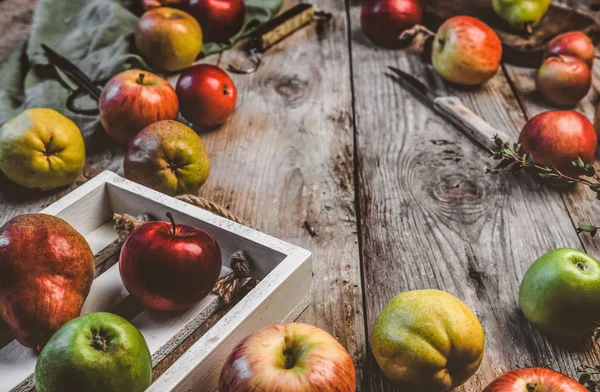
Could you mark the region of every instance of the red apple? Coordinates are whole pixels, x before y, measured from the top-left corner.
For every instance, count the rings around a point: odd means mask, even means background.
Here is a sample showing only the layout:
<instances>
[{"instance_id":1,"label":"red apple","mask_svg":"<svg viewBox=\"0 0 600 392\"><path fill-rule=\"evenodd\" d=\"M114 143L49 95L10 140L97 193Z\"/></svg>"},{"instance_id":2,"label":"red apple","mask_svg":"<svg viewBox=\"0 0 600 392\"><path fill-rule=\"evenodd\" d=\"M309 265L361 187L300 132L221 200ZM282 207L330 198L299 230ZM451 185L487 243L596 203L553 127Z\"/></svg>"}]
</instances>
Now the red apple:
<instances>
[{"instance_id":1,"label":"red apple","mask_svg":"<svg viewBox=\"0 0 600 392\"><path fill-rule=\"evenodd\" d=\"M441 77L450 82L465 85L476 85L481 84L492 78L498 71L502 54L502 44L496 33L490 27L480 20L469 16L457 16L447 20L439 29L434 39L432 51L432 60L434 68Z\"/></svg>"},{"instance_id":2,"label":"red apple","mask_svg":"<svg viewBox=\"0 0 600 392\"><path fill-rule=\"evenodd\" d=\"M156 221L146 223L136 229L125 241L120 254L120 272L122 280L129 293L150 309L160 311L175 311L188 309L208 295L213 288L219 276L221 268L221 253L218 244L210 234L191 226L176 224L171 214L167 213L171 223Z\"/></svg>"},{"instance_id":3,"label":"red apple","mask_svg":"<svg viewBox=\"0 0 600 392\"><path fill-rule=\"evenodd\" d=\"M572 107L576 105L585 97L591 88L592 80L592 76L589 67L581 60L575 57L567 55L553 55L547 58L539 69L536 76L536 90L550 103L559 107Z\"/></svg>"},{"instance_id":4,"label":"red apple","mask_svg":"<svg viewBox=\"0 0 600 392\"><path fill-rule=\"evenodd\" d=\"M203 35L202 30L196 19L182 10L166 7L149 9L138 21L135 33L135 45L138 50L151 65L165 71L179 71L192 65L195 60L201 52Z\"/></svg>"},{"instance_id":5,"label":"red apple","mask_svg":"<svg viewBox=\"0 0 600 392\"><path fill-rule=\"evenodd\" d=\"M181 113L185 119L197 125L205 127L213 127L224 123L231 114L235 108L237 96L237 92L235 84L226 72L216 66L207 64L199 64L182 71L176 86L176 92L179 98L181 107Z\"/></svg>"},{"instance_id":6,"label":"red apple","mask_svg":"<svg viewBox=\"0 0 600 392\"><path fill-rule=\"evenodd\" d=\"M272 325L256 332L245 338L234 350L223 367L220 378L219 391L226 392L252 392L256 391L267 392L276 392L280 391L293 392L319 391L344 392L354 392L356 388L356 376L352 360L347 352L331 335L319 328L301 323L283 323Z\"/></svg>"},{"instance_id":7,"label":"red apple","mask_svg":"<svg viewBox=\"0 0 600 392\"><path fill-rule=\"evenodd\" d=\"M595 48L593 42L585 33L578 31L572 31L557 36L549 42L546 52L546 57L553 55L568 55L576 57L585 62L590 69L592 69L595 56Z\"/></svg>"},{"instance_id":8,"label":"red apple","mask_svg":"<svg viewBox=\"0 0 600 392\"><path fill-rule=\"evenodd\" d=\"M566 173L574 173L572 162L580 158L586 163L594 163L597 147L597 135L591 122L583 115L575 111L549 111L540 114L530 119L522 130L518 140L521 145L521 153L526 154L532 153L534 161L555 167Z\"/></svg>"},{"instance_id":9,"label":"red apple","mask_svg":"<svg viewBox=\"0 0 600 392\"><path fill-rule=\"evenodd\" d=\"M187 0L185 9L189 13L197 20L202 28L205 42L225 42L240 31L244 23L245 15L245 6L243 0Z\"/></svg>"},{"instance_id":10,"label":"red apple","mask_svg":"<svg viewBox=\"0 0 600 392\"><path fill-rule=\"evenodd\" d=\"M556 392L588 392L587 388L570 378L562 374L546 368L526 368L508 372L498 378L486 387L483 392L528 392L533 391Z\"/></svg>"},{"instance_id":11,"label":"red apple","mask_svg":"<svg viewBox=\"0 0 600 392\"><path fill-rule=\"evenodd\" d=\"M404 31L413 27L422 22L423 15L423 11L420 0L368 0L362 5L361 18L361 26L364 33L377 45L386 48L397 48L403 45L399 38L400 34Z\"/></svg>"},{"instance_id":12,"label":"red apple","mask_svg":"<svg viewBox=\"0 0 600 392\"><path fill-rule=\"evenodd\" d=\"M168 82L160 77L149 72L134 69L126 71L116 75L107 83L102 92L99 104L101 122L104 128L111 138L125 147L137 133L150 124L162 120L174 120L178 117L179 107L178 99L174 90Z\"/></svg>"}]
</instances>

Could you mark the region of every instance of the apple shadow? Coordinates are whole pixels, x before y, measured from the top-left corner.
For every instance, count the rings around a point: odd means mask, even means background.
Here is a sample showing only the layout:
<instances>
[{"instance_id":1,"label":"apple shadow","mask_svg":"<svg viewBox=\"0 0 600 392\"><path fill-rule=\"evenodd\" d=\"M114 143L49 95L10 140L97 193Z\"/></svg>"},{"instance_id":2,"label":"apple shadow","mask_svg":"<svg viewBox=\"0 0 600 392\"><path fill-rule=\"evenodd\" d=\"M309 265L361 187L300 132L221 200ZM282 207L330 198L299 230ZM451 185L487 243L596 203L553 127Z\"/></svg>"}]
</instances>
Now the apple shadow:
<instances>
[{"instance_id":1,"label":"apple shadow","mask_svg":"<svg viewBox=\"0 0 600 392\"><path fill-rule=\"evenodd\" d=\"M2 172L0 172L0 193L2 193L7 201L14 202L24 202L37 200L58 194L68 189L71 185L61 187L46 191L39 189L30 189L20 185L12 181Z\"/></svg>"}]
</instances>

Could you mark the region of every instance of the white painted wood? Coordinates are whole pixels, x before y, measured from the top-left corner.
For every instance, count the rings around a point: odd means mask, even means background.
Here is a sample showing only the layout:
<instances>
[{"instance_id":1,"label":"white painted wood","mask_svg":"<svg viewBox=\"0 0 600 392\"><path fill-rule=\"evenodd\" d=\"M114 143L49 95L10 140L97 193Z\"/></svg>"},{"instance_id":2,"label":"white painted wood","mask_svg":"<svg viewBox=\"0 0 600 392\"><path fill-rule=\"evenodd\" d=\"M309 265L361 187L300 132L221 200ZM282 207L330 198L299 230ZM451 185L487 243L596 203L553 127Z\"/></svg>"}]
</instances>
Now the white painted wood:
<instances>
[{"instance_id":1,"label":"white painted wood","mask_svg":"<svg viewBox=\"0 0 600 392\"><path fill-rule=\"evenodd\" d=\"M496 129L464 105L459 97L439 97L434 99L434 107L442 114L467 135L483 147L489 150L495 148L493 138L496 134L504 141L511 140L501 131Z\"/></svg>"},{"instance_id":2,"label":"white painted wood","mask_svg":"<svg viewBox=\"0 0 600 392\"><path fill-rule=\"evenodd\" d=\"M297 317L308 304L311 282L311 261L310 252L126 180L109 171L98 176L41 212L59 216L71 224L85 236L95 254L114 246L117 235L113 228L112 214L116 212L137 215L146 213L162 219L169 210L178 222L199 227L213 235L222 249L223 259L222 275L229 272L229 259L232 253L241 249L251 258L256 266L253 276L264 280L235 306L162 376L150 390L164 391L186 387L204 391L214 387L223 362L231 348L246 335L269 324ZM173 315L161 314L144 309L142 305L129 296L121 280L117 263L96 277L81 314L98 311L112 311L125 317L138 327L148 343L155 365L176 348L212 314L217 310L220 304L217 296L211 294L190 310ZM13 340L0 349L0 391L28 391L32 389L36 357L33 352Z\"/></svg>"}]
</instances>

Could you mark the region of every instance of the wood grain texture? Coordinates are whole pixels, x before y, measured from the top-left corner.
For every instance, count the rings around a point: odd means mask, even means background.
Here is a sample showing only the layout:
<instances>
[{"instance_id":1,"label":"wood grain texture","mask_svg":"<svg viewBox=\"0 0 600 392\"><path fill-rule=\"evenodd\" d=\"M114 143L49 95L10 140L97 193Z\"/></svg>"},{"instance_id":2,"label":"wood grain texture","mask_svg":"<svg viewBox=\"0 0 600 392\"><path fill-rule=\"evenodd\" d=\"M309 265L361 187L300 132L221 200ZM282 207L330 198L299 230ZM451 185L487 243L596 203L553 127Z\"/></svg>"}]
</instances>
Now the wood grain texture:
<instances>
[{"instance_id":1,"label":"wood grain texture","mask_svg":"<svg viewBox=\"0 0 600 392\"><path fill-rule=\"evenodd\" d=\"M353 133L351 126L351 110L350 65L347 45L346 16L343 2L325 0L317 2L318 7L333 13L333 18L328 24L307 26L272 48L264 55L262 67L254 75L231 75L238 88L238 103L234 115L220 129L201 135L212 158L211 175L199 194L229 208L234 214L261 231L313 251L313 296L311 306L298 320L320 326L334 335L348 350L355 361L360 378L361 362L365 352L365 343L354 188ZM247 58L238 51L230 51L222 55L219 65L224 68L229 64L243 65ZM283 8L291 7L295 2L287 1Z\"/></svg>"},{"instance_id":2,"label":"wood grain texture","mask_svg":"<svg viewBox=\"0 0 600 392\"><path fill-rule=\"evenodd\" d=\"M479 372L458 391L481 391L493 378L510 369L528 366L548 366L575 377L580 363L598 363L598 354L589 347L579 352L569 352L550 343L527 323L518 308L518 289L521 278L531 263L546 251L563 246L582 248L560 196L526 177L486 176L483 170L492 163L485 152L456 129L384 75L387 65L395 66L417 77L444 95L456 95L472 110L490 124L515 138L526 120L503 72L480 88L461 89L448 86L415 54L408 51L389 51L375 49L359 30L359 3L353 3L351 9L353 75L355 99L363 265L368 336L381 309L395 295L406 290L432 288L446 290L465 302L480 318L487 335L485 357ZM399 391L385 379L369 351L362 391Z\"/></svg>"}]
</instances>

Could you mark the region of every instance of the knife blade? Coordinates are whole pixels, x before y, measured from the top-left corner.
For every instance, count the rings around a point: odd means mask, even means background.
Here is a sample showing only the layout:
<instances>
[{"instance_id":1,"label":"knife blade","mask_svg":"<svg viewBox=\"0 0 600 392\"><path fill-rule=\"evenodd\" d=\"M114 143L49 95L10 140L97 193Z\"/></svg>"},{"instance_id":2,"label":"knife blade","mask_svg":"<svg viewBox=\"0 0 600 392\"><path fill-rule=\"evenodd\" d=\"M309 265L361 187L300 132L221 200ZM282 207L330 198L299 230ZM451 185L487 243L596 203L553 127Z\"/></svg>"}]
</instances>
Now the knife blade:
<instances>
[{"instance_id":1,"label":"knife blade","mask_svg":"<svg viewBox=\"0 0 600 392\"><path fill-rule=\"evenodd\" d=\"M496 145L493 139L495 135L506 141L510 140L505 133L500 131L493 127L488 123L463 104L459 97L451 96L437 96L430 88L413 76L395 67L389 66L388 69L394 74L386 74L393 80L409 91L426 104L432 108L460 130L487 150L496 149Z\"/></svg>"}]
</instances>

